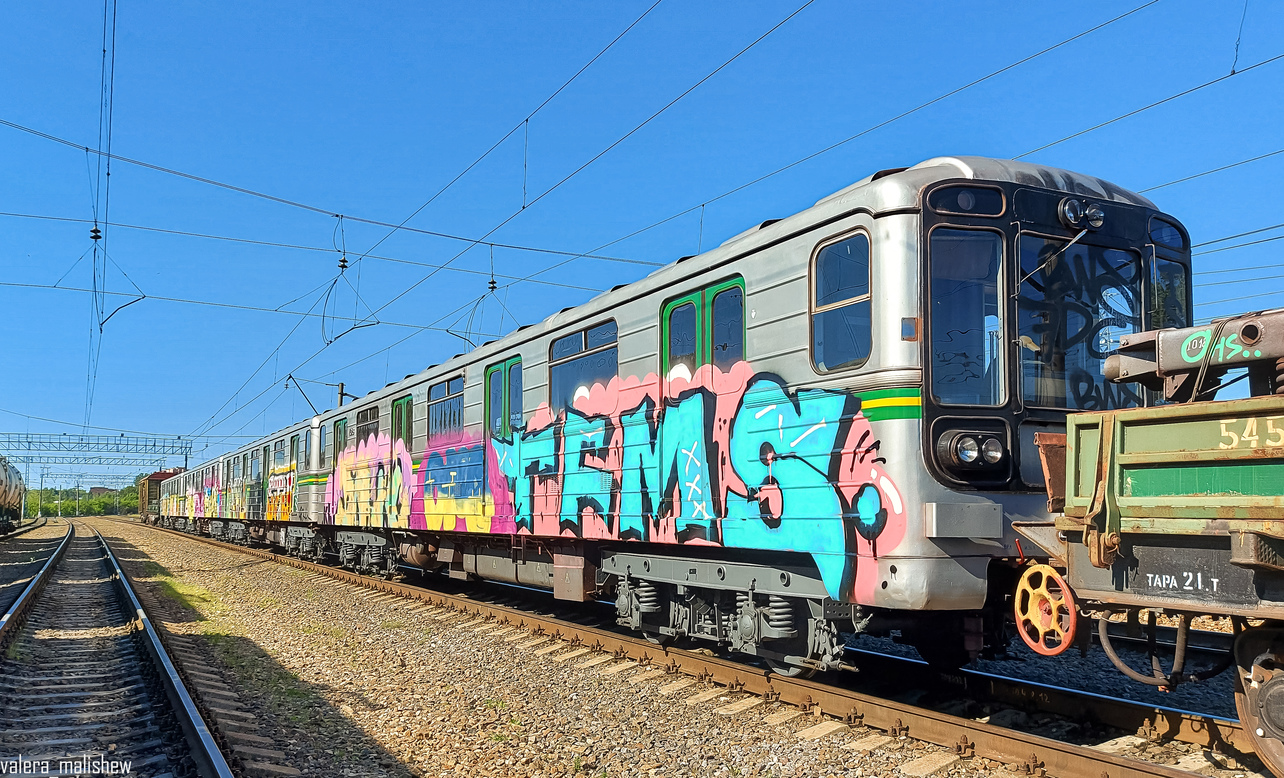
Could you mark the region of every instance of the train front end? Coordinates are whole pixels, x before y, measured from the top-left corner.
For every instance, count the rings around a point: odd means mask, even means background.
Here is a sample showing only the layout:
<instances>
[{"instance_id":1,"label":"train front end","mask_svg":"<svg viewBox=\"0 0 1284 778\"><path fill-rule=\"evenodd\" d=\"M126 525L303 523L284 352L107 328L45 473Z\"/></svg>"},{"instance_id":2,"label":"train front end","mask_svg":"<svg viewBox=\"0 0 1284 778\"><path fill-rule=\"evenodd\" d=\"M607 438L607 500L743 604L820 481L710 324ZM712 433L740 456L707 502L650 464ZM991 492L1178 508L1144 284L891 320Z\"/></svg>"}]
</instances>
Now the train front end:
<instances>
[{"instance_id":1,"label":"train front end","mask_svg":"<svg viewBox=\"0 0 1284 778\"><path fill-rule=\"evenodd\" d=\"M919 440L899 442L921 450L922 470L901 475L912 488L905 490L922 508L922 530L902 542L893 558L879 560L880 577L892 583L880 605L907 613L936 610L900 624L901 635L927 658L951 664L967 660L985 646L1002 647L1012 592L1025 562L1046 553L1027 535L1049 527L1044 470L1036 440L1064 433L1069 412L1145 406L1157 400L1152 392L1107 381L1104 364L1125 335L1159 327L1186 326L1191 317L1189 240L1185 228L1142 197L1095 178L1023 163L973 158L929 160L916 168L952 166L968 175L927 182L920 189L920 321L904 330L919 329L923 383L921 424L914 427Z\"/></svg>"}]
</instances>

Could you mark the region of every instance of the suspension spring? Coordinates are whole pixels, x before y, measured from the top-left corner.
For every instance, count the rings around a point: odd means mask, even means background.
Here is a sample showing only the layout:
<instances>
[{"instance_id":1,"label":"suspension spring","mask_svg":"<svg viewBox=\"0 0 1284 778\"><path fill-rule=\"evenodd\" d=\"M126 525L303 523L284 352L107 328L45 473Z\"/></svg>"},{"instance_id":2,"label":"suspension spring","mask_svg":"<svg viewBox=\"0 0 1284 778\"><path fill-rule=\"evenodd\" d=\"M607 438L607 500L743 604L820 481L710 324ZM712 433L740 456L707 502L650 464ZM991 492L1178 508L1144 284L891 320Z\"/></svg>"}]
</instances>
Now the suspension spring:
<instances>
[{"instance_id":1,"label":"suspension spring","mask_svg":"<svg viewBox=\"0 0 1284 778\"><path fill-rule=\"evenodd\" d=\"M787 600L775 595L770 595L766 611L766 622L773 629L785 631L794 630L793 608Z\"/></svg>"},{"instance_id":2,"label":"suspension spring","mask_svg":"<svg viewBox=\"0 0 1284 778\"><path fill-rule=\"evenodd\" d=\"M654 585L647 581L638 581L636 585L633 587L639 607L639 611L645 613L656 612L660 611L659 594Z\"/></svg>"},{"instance_id":3,"label":"suspension spring","mask_svg":"<svg viewBox=\"0 0 1284 778\"><path fill-rule=\"evenodd\" d=\"M369 560L369 566L372 568L377 568L382 564L383 558L383 546L368 546Z\"/></svg>"},{"instance_id":4,"label":"suspension spring","mask_svg":"<svg viewBox=\"0 0 1284 778\"><path fill-rule=\"evenodd\" d=\"M1275 366L1274 387L1274 393L1279 396L1284 396L1284 357L1276 360Z\"/></svg>"}]
</instances>

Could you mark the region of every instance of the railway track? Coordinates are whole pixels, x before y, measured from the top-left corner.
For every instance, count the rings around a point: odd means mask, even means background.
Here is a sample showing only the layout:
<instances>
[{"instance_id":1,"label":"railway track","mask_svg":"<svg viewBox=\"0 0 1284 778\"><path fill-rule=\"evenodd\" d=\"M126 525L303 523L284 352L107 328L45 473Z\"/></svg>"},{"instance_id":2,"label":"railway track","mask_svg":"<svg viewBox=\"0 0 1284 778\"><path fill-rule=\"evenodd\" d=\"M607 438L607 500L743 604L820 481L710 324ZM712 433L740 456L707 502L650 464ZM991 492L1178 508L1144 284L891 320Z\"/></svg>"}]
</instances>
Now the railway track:
<instances>
[{"instance_id":1,"label":"railway track","mask_svg":"<svg viewBox=\"0 0 1284 778\"><path fill-rule=\"evenodd\" d=\"M6 702L0 713L0 762L18 763L18 773L53 775L123 774L142 776L201 776L205 778L232 778L233 774L107 543L97 533L69 525L66 536L0 619L0 694Z\"/></svg>"},{"instance_id":2,"label":"railway track","mask_svg":"<svg viewBox=\"0 0 1284 778\"><path fill-rule=\"evenodd\" d=\"M689 677L772 701L795 705L799 710L825 718L831 727L863 726L949 748L962 757L981 757L1007 764L1019 774L1102 778L1189 777L1191 773L1165 765L1136 760L867 693L830 677L808 680L782 677L765 670L703 653L660 646L599 624L591 615L563 613L557 605L532 610L503 603L518 600L516 596L489 598L471 594L459 594L373 578L259 549L249 548L153 526L156 530L231 551L287 565L344 583L387 593L465 615L477 623L487 622L551 639L550 651L561 645L572 652L605 654L677 680ZM995 698L1021 698L1027 703L1061 708L1064 715L1093 718L1107 725L1134 731L1150 740L1177 740L1224 752L1247 753L1245 736L1237 722L1209 717L1192 712L1153 707L968 671L933 678L921 663L879 656L876 663L861 662L867 672L895 685L896 674L922 682L953 684ZM858 676L839 673L838 678Z\"/></svg>"},{"instance_id":3,"label":"railway track","mask_svg":"<svg viewBox=\"0 0 1284 778\"><path fill-rule=\"evenodd\" d=\"M0 614L8 610L59 547L65 537L69 526L41 524L22 528L0 538ZM45 531L33 536L25 534L43 527Z\"/></svg>"}]
</instances>

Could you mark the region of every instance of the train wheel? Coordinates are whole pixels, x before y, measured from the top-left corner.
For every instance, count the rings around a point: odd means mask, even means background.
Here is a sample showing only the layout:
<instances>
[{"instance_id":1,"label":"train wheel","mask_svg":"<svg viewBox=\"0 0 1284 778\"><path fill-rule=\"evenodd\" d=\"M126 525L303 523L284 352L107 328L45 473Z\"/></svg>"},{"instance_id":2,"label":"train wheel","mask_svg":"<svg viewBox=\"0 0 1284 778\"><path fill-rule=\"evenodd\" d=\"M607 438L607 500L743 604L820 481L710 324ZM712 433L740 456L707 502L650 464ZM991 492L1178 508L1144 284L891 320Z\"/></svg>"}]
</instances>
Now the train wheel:
<instances>
[{"instance_id":1,"label":"train wheel","mask_svg":"<svg viewBox=\"0 0 1284 778\"><path fill-rule=\"evenodd\" d=\"M1256 754L1275 775L1284 775L1284 629L1263 627L1246 629L1236 640L1234 650L1237 668L1235 702L1241 724L1250 737Z\"/></svg>"},{"instance_id":2,"label":"train wheel","mask_svg":"<svg viewBox=\"0 0 1284 778\"><path fill-rule=\"evenodd\" d=\"M1047 656L1056 656L1070 648L1074 641L1078 622L1077 610L1070 587L1056 570L1045 564L1035 564L1026 568L1018 582L1014 599L1014 612L1018 633L1025 644L1037 653Z\"/></svg>"},{"instance_id":3,"label":"train wheel","mask_svg":"<svg viewBox=\"0 0 1284 778\"><path fill-rule=\"evenodd\" d=\"M818 660L819 656L813 656L809 650L808 639L804 636L783 641L772 641L759 648L759 656L772 672L783 677L808 678L817 672L816 667L797 663L812 660Z\"/></svg>"}]
</instances>

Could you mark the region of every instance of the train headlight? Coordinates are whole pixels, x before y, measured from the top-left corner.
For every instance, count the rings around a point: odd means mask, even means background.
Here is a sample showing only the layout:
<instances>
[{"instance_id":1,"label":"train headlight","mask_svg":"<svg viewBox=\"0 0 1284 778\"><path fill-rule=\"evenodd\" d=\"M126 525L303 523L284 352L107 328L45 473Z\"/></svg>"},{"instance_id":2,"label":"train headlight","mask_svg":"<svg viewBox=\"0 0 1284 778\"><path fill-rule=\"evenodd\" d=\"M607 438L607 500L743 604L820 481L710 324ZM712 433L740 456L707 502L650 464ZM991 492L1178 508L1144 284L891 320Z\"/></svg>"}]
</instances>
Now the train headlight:
<instances>
[{"instance_id":1,"label":"train headlight","mask_svg":"<svg viewBox=\"0 0 1284 778\"><path fill-rule=\"evenodd\" d=\"M1080 228L1084 222L1085 213L1082 201L1072 198L1065 198L1061 202L1058 208L1058 214L1060 219L1067 227L1076 228Z\"/></svg>"},{"instance_id":2,"label":"train headlight","mask_svg":"<svg viewBox=\"0 0 1284 778\"><path fill-rule=\"evenodd\" d=\"M957 475L967 478L993 476L1004 467L1008 456L1003 434L995 431L954 429L944 431L936 441L936 460Z\"/></svg>"},{"instance_id":3,"label":"train headlight","mask_svg":"<svg viewBox=\"0 0 1284 778\"><path fill-rule=\"evenodd\" d=\"M1104 223L1105 214L1100 206L1094 204L1088 206L1084 214L1084 220L1091 229L1098 229L1102 227Z\"/></svg>"}]
</instances>

